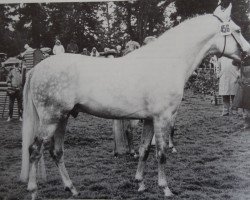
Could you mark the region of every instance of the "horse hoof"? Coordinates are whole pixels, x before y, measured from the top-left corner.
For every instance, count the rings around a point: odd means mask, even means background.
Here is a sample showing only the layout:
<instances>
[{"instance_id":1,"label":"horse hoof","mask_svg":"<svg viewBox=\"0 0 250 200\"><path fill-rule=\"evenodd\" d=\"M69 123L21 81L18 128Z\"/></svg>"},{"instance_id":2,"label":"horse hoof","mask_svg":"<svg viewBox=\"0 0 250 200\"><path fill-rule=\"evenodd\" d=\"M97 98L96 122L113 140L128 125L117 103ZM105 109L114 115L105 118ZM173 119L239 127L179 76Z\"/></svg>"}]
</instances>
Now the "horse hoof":
<instances>
[{"instance_id":1,"label":"horse hoof","mask_svg":"<svg viewBox=\"0 0 250 200\"><path fill-rule=\"evenodd\" d=\"M174 195L168 187L164 188L164 195L165 197L169 197L174 196Z\"/></svg>"},{"instance_id":2,"label":"horse hoof","mask_svg":"<svg viewBox=\"0 0 250 200\"><path fill-rule=\"evenodd\" d=\"M177 153L177 151L175 147L172 148L172 153Z\"/></svg>"},{"instance_id":3,"label":"horse hoof","mask_svg":"<svg viewBox=\"0 0 250 200\"><path fill-rule=\"evenodd\" d=\"M76 193L71 196L76 197L78 197L82 194L79 192Z\"/></svg>"},{"instance_id":4,"label":"horse hoof","mask_svg":"<svg viewBox=\"0 0 250 200\"><path fill-rule=\"evenodd\" d=\"M146 190L145 184L142 182L140 184L139 182L139 187L138 192L142 192Z\"/></svg>"},{"instance_id":5,"label":"horse hoof","mask_svg":"<svg viewBox=\"0 0 250 200\"><path fill-rule=\"evenodd\" d=\"M65 187L64 190L70 192L71 192L70 188L69 187Z\"/></svg>"},{"instance_id":6,"label":"horse hoof","mask_svg":"<svg viewBox=\"0 0 250 200\"><path fill-rule=\"evenodd\" d=\"M37 198L37 191L33 192L32 192L31 196L31 200L36 200Z\"/></svg>"}]
</instances>

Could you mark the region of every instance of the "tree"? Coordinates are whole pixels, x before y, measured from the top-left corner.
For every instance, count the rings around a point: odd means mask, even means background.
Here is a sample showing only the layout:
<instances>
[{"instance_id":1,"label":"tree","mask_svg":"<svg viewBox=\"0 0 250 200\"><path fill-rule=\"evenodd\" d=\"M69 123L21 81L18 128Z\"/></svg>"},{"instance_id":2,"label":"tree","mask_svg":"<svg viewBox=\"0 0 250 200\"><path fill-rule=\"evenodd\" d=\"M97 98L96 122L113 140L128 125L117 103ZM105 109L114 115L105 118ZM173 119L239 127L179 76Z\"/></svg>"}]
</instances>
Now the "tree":
<instances>
[{"instance_id":1,"label":"tree","mask_svg":"<svg viewBox=\"0 0 250 200\"><path fill-rule=\"evenodd\" d=\"M42 37L45 33L47 29L46 28L48 24L47 21L47 13L45 12L44 5L46 4L41 4L35 3L33 4L27 4L19 5L18 9L17 9L19 16L19 20L16 24L16 30L23 33L26 32L26 38L27 42L31 44L31 46L35 47L39 47L41 43Z\"/></svg>"},{"instance_id":2,"label":"tree","mask_svg":"<svg viewBox=\"0 0 250 200\"><path fill-rule=\"evenodd\" d=\"M114 12L116 16L120 23L126 26L125 32L129 35L131 40L138 41L141 45L146 36L158 36L164 32L167 28L164 23L165 21L164 12L166 8L173 0L166 0L160 4L158 0L139 0L134 3L126 2L116 2L117 8ZM123 10L122 15L120 10Z\"/></svg>"},{"instance_id":3,"label":"tree","mask_svg":"<svg viewBox=\"0 0 250 200\"><path fill-rule=\"evenodd\" d=\"M190 1L182 0L176 0L175 3L176 9L176 13L175 13L171 16L173 20L177 21L177 16L180 16L182 20L184 20L190 17L192 17L198 14L199 15L206 13L213 13L218 4L218 0L209 0L211 1L203 0L188 0ZM250 21L248 16L250 11L250 1L248 0L222 0L221 2L221 6L225 8L228 7L229 3L232 3L233 8L232 9L232 18L236 24L238 24L242 29L243 35L247 35L245 36L250 39L250 37L249 33L250 33L249 27Z\"/></svg>"}]
</instances>

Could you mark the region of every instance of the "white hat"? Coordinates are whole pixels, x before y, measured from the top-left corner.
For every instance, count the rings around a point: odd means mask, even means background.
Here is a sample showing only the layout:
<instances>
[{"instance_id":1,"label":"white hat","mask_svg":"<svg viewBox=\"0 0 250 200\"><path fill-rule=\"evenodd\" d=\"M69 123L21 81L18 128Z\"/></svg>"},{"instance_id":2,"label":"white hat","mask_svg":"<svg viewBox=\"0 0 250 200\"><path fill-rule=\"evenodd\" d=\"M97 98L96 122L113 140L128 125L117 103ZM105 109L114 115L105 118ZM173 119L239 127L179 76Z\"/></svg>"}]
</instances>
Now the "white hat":
<instances>
[{"instance_id":1,"label":"white hat","mask_svg":"<svg viewBox=\"0 0 250 200\"><path fill-rule=\"evenodd\" d=\"M27 44L25 44L24 48L27 50L29 47L29 45Z\"/></svg>"}]
</instances>

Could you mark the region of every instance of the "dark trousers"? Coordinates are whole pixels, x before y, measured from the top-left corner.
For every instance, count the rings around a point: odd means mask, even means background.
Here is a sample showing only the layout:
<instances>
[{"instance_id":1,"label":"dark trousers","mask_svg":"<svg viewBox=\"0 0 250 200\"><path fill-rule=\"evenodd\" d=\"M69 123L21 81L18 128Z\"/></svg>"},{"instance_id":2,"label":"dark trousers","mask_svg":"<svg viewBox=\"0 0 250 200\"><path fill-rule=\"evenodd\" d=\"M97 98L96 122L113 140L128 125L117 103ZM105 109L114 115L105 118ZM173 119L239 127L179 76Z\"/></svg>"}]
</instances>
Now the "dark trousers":
<instances>
[{"instance_id":1,"label":"dark trousers","mask_svg":"<svg viewBox=\"0 0 250 200\"><path fill-rule=\"evenodd\" d=\"M222 96L223 102L223 113L229 113L230 111L230 98L233 103L234 98L234 95L224 95Z\"/></svg>"},{"instance_id":2,"label":"dark trousers","mask_svg":"<svg viewBox=\"0 0 250 200\"><path fill-rule=\"evenodd\" d=\"M15 99L17 99L18 111L19 117L22 117L22 95L21 91L17 90L19 91L17 91L13 94L9 95L9 117L12 118L13 116L13 110Z\"/></svg>"}]
</instances>

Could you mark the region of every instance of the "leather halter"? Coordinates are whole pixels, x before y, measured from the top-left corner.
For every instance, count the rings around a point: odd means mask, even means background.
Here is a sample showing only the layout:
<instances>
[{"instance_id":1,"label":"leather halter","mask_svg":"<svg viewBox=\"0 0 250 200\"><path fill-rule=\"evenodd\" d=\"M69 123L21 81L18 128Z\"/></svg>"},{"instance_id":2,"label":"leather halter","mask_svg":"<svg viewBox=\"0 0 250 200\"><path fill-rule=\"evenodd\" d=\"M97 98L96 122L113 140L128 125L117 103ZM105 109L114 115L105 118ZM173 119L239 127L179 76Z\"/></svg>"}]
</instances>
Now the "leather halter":
<instances>
[{"instance_id":1,"label":"leather halter","mask_svg":"<svg viewBox=\"0 0 250 200\"><path fill-rule=\"evenodd\" d=\"M242 54L243 52L244 54L244 51L241 44L240 43L236 38L234 34L233 33L232 31L231 35L234 39L237 44L237 45L239 48ZM218 57L221 58L223 56L225 51L227 39L227 35L224 35L224 47L222 52L220 56ZM217 18L219 21L223 23L224 21L216 15L213 14L213 16Z\"/></svg>"}]
</instances>

